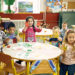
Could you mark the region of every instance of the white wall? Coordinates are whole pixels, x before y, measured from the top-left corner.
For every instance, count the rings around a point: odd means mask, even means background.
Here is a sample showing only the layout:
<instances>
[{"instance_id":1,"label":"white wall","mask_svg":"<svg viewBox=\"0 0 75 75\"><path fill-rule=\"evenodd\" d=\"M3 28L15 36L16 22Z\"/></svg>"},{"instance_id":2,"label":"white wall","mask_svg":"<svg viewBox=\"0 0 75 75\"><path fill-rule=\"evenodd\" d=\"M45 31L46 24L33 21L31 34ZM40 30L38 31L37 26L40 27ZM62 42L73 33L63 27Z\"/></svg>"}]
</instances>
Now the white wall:
<instances>
[{"instance_id":1,"label":"white wall","mask_svg":"<svg viewBox=\"0 0 75 75\"><path fill-rule=\"evenodd\" d=\"M45 12L46 10L46 0L40 0L40 12Z\"/></svg>"},{"instance_id":2,"label":"white wall","mask_svg":"<svg viewBox=\"0 0 75 75\"><path fill-rule=\"evenodd\" d=\"M15 8L18 7L18 2L21 1L32 2L33 4L33 13L37 13L44 12L46 8L45 4L45 0L15 0L14 6L13 4L11 7L11 9L14 10L15 9L16 10ZM3 3L3 11L7 10L7 4L6 6L4 1ZM18 11L18 8L17 10Z\"/></svg>"}]
</instances>

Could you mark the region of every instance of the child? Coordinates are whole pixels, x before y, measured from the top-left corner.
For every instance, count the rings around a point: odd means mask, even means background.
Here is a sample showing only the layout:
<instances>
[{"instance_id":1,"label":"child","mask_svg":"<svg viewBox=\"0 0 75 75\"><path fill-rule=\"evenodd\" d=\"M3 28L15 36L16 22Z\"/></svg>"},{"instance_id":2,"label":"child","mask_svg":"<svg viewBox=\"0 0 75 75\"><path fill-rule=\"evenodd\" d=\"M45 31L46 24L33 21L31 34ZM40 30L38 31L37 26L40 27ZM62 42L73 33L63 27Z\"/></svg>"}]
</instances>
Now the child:
<instances>
[{"instance_id":1,"label":"child","mask_svg":"<svg viewBox=\"0 0 75 75\"><path fill-rule=\"evenodd\" d=\"M1 23L1 18L0 20L0 52L2 52L3 44L4 41L6 36L5 37L5 33L2 31L3 27Z\"/></svg>"},{"instance_id":2,"label":"child","mask_svg":"<svg viewBox=\"0 0 75 75\"><path fill-rule=\"evenodd\" d=\"M9 44L17 43L20 39L20 38L15 31L15 24L12 22L10 22L8 26L8 34L7 32L5 41L6 45L11 45ZM21 60L19 60L15 62L17 62L17 63Z\"/></svg>"},{"instance_id":3,"label":"child","mask_svg":"<svg viewBox=\"0 0 75 75\"><path fill-rule=\"evenodd\" d=\"M36 32L40 32L42 30L40 26L38 28L34 26L34 18L32 16L28 16L26 19L27 26L26 24L25 28L24 26L23 33L25 33L25 42L36 42L35 33Z\"/></svg>"},{"instance_id":4,"label":"child","mask_svg":"<svg viewBox=\"0 0 75 75\"><path fill-rule=\"evenodd\" d=\"M60 36L60 28L58 26L54 26L56 27L53 27L53 33L52 37L48 40L47 41L51 42L49 43L55 46L59 47L62 41L62 38Z\"/></svg>"},{"instance_id":5,"label":"child","mask_svg":"<svg viewBox=\"0 0 75 75\"><path fill-rule=\"evenodd\" d=\"M60 35L63 40L65 33L67 29L67 23L64 22L62 25L62 28L60 32L62 33Z\"/></svg>"},{"instance_id":6,"label":"child","mask_svg":"<svg viewBox=\"0 0 75 75\"><path fill-rule=\"evenodd\" d=\"M62 56L60 67L60 75L66 75L67 70L68 71L68 75L74 75L75 71L75 50L74 46L75 40L75 32L72 30L70 30L66 32L64 40L62 44L62 47L61 47L64 51L63 55Z\"/></svg>"},{"instance_id":7,"label":"child","mask_svg":"<svg viewBox=\"0 0 75 75\"><path fill-rule=\"evenodd\" d=\"M8 33L6 35L6 41L5 39L6 44L8 44L17 43L20 39L16 32L15 31L15 24L12 22L10 22L8 26Z\"/></svg>"},{"instance_id":8,"label":"child","mask_svg":"<svg viewBox=\"0 0 75 75\"><path fill-rule=\"evenodd\" d=\"M45 39L51 43L49 44L51 44L57 47L60 47L62 40L62 38L60 36L60 28L58 26L54 26L52 30L53 30L53 33L52 37L48 40L49 39ZM50 61L52 61L51 59Z\"/></svg>"}]
</instances>

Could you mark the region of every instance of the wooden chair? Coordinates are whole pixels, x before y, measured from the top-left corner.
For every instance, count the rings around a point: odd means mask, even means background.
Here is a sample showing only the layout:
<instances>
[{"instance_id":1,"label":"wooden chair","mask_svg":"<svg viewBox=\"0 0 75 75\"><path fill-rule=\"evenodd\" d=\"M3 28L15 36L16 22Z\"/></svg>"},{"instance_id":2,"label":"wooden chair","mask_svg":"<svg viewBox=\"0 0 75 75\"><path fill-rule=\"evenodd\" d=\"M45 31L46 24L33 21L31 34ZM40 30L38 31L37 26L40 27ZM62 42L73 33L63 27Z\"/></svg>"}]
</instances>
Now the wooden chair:
<instances>
[{"instance_id":1,"label":"wooden chair","mask_svg":"<svg viewBox=\"0 0 75 75\"><path fill-rule=\"evenodd\" d=\"M15 75L20 75L24 73L25 73L26 67L24 66L19 65L21 64L14 63L14 59L10 56L3 53L0 53L0 63L4 63L4 65L2 69L3 70L5 71L7 75L9 74L7 73L13 73Z\"/></svg>"}]
</instances>

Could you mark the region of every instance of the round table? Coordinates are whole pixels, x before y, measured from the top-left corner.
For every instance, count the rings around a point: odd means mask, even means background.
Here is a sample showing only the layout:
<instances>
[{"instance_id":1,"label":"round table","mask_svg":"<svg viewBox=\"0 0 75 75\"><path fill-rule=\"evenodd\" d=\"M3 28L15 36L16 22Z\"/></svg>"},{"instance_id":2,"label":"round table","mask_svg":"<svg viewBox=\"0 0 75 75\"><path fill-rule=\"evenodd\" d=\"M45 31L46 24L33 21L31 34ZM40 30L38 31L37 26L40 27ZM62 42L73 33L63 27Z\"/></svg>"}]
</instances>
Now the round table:
<instances>
[{"instance_id":1,"label":"round table","mask_svg":"<svg viewBox=\"0 0 75 75\"><path fill-rule=\"evenodd\" d=\"M39 60L47 60L55 58L61 55L62 53L62 52L59 48L46 43L30 42L18 42L20 43L10 44L10 48L7 46L3 48L3 51L4 53L9 55L13 58L20 59L18 60L23 60L27 62L27 74L25 75L29 75L29 63L30 61Z\"/></svg>"}]
</instances>

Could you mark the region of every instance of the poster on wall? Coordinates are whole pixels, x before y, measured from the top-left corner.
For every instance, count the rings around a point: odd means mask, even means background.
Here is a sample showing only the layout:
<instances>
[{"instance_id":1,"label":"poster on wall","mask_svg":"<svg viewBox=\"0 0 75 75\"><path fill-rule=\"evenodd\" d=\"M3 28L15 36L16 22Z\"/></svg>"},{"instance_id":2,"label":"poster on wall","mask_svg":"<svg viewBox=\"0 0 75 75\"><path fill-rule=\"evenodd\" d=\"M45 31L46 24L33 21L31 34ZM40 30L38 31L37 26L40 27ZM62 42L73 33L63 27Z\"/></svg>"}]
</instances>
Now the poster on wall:
<instances>
[{"instance_id":1,"label":"poster on wall","mask_svg":"<svg viewBox=\"0 0 75 75\"><path fill-rule=\"evenodd\" d=\"M46 10L47 12L51 12L55 13L58 12L67 11L67 5L68 7L67 2L63 2L59 0L45 0L47 1L46 6Z\"/></svg>"},{"instance_id":2,"label":"poster on wall","mask_svg":"<svg viewBox=\"0 0 75 75\"><path fill-rule=\"evenodd\" d=\"M18 13L31 12L33 12L33 6L32 2L30 2L20 1L22 2L18 2Z\"/></svg>"}]
</instances>

